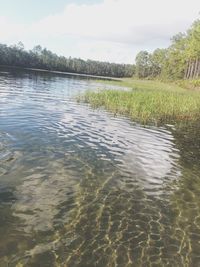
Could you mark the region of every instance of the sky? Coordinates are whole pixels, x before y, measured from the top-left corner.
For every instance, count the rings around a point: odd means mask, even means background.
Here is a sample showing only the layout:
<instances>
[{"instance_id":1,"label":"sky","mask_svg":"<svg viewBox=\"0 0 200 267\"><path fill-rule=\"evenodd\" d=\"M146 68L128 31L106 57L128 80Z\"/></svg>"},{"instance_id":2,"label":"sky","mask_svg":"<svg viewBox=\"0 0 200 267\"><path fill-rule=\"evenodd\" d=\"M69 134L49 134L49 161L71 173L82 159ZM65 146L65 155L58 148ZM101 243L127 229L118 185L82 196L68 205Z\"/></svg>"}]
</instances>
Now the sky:
<instances>
[{"instance_id":1,"label":"sky","mask_svg":"<svg viewBox=\"0 0 200 267\"><path fill-rule=\"evenodd\" d=\"M171 37L179 32L185 32L196 19L200 18L200 1L198 0L124 0L17 0L0 0L0 43L5 43L9 45L18 43L20 41L24 43L26 49L31 49L38 44L51 50L59 55L113 62L120 63L134 63L135 57L138 52L142 50L146 50L150 52L157 48L164 48L169 46Z\"/></svg>"}]
</instances>

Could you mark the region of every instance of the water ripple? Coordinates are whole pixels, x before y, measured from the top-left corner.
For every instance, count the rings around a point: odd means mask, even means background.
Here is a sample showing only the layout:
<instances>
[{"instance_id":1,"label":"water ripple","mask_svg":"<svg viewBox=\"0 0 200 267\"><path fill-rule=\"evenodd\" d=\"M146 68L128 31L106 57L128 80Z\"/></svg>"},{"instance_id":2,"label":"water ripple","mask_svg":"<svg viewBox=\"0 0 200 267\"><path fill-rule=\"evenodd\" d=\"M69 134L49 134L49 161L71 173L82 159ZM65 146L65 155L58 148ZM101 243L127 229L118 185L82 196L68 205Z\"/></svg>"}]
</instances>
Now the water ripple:
<instances>
[{"instance_id":1,"label":"water ripple","mask_svg":"<svg viewBox=\"0 0 200 267\"><path fill-rule=\"evenodd\" d=\"M172 266L199 266L200 232L199 167L190 162L190 169L182 163L186 158L188 167L188 154L183 158L182 151L183 142L179 143L180 138L176 138L176 128L171 126L159 127L144 127L121 117L115 117L102 110L92 110L88 105L78 104L75 99L76 95L89 88L99 88L98 84L90 80L46 74L11 70L7 72L0 72L0 227L0 266L19 266L34 267L38 266L97 267Z\"/></svg>"}]
</instances>

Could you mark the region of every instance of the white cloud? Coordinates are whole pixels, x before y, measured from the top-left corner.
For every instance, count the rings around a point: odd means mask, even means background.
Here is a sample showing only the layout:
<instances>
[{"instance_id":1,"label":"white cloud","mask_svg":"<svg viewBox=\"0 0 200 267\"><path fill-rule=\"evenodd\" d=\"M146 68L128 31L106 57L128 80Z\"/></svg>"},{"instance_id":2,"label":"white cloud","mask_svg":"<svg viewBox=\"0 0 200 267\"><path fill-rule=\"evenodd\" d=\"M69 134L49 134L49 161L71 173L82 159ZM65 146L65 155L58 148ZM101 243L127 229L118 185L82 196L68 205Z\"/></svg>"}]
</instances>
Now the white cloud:
<instances>
[{"instance_id":1,"label":"white cloud","mask_svg":"<svg viewBox=\"0 0 200 267\"><path fill-rule=\"evenodd\" d=\"M14 38L22 37L22 36L26 34L26 26L24 25L15 23L10 20L4 16L0 16L0 23L1 27L0 32L0 41L3 40L8 41Z\"/></svg>"},{"instance_id":2,"label":"white cloud","mask_svg":"<svg viewBox=\"0 0 200 267\"><path fill-rule=\"evenodd\" d=\"M200 10L199 0L186 1L178 0L174 1L170 0L166 1L158 0L142 0L138 1L130 0L104 0L104 2L91 5L83 5L71 4L67 5L63 13L47 17L32 26L32 31L48 34L52 36L63 34L68 34L94 38L108 41L131 43L138 43L146 41L153 38L166 36L168 37L176 31L183 30L198 16L197 6Z\"/></svg>"},{"instance_id":3,"label":"white cloud","mask_svg":"<svg viewBox=\"0 0 200 267\"><path fill-rule=\"evenodd\" d=\"M153 46L158 47L165 44L167 45L171 36L180 31L185 31L188 27L198 16L198 11L200 11L200 4L199 0L182 1L183 0L142 0L138 1L134 0L105 0L101 3L91 4L67 4L62 13L49 16L32 24L26 25L13 24L4 18L0 18L1 28L3 28L0 33L0 39L9 40L19 39L24 40L37 40L45 43L48 47L52 40L58 38L58 52L59 50L59 39L65 37L66 39L75 38L79 39L79 51L76 53L85 58L87 53L88 58L103 59L113 61L128 61L127 56L131 57L130 62L134 59L129 53L133 53L133 49L139 49L140 46L148 49Z\"/></svg>"}]
</instances>

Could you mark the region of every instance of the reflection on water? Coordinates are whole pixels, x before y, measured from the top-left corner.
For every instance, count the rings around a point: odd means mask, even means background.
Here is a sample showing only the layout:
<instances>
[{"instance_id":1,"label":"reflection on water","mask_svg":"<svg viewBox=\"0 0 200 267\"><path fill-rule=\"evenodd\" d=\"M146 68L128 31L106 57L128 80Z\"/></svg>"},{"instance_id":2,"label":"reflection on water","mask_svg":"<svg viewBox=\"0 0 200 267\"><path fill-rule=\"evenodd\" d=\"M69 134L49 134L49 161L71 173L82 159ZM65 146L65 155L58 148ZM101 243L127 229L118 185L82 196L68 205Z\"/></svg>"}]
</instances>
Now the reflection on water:
<instances>
[{"instance_id":1,"label":"reflection on water","mask_svg":"<svg viewBox=\"0 0 200 267\"><path fill-rule=\"evenodd\" d=\"M92 110L86 105L76 103L74 96L87 89L98 87L93 81L68 77L11 70L0 74L0 266L18 266L35 267L42 266L93 267L171 266L200 266L200 169L199 164L200 154L200 125L184 125L160 127L142 127L123 118L115 118L104 111Z\"/></svg>"}]
</instances>

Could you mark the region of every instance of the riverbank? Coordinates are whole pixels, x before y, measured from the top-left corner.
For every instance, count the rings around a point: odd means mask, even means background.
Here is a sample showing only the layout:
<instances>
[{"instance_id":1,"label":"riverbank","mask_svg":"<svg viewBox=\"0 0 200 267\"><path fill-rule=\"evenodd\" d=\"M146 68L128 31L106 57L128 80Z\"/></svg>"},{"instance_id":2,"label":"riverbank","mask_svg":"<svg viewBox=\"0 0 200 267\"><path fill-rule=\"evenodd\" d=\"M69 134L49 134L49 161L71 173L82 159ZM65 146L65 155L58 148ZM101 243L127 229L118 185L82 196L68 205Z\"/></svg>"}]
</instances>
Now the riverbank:
<instances>
[{"instance_id":1,"label":"riverbank","mask_svg":"<svg viewBox=\"0 0 200 267\"><path fill-rule=\"evenodd\" d=\"M22 67L6 65L0 65L0 69L4 69L7 68L12 69L25 70L37 72L49 73L53 74L57 74L69 76L75 76L79 77L88 78L96 79L100 82L104 80L115 82L120 82L123 80L120 78L114 77L100 76L96 75L92 75L80 73L65 72L50 70L46 69L30 68L26 67Z\"/></svg>"},{"instance_id":2,"label":"riverbank","mask_svg":"<svg viewBox=\"0 0 200 267\"><path fill-rule=\"evenodd\" d=\"M179 80L171 82L169 81L149 80L144 80L129 78L120 78L122 79L108 80L95 80L99 83L114 85L131 88L138 89L158 89L174 91L178 90L179 91L184 89L195 90L200 90L200 79L192 80Z\"/></svg>"},{"instance_id":3,"label":"riverbank","mask_svg":"<svg viewBox=\"0 0 200 267\"><path fill-rule=\"evenodd\" d=\"M79 98L79 100L90 104L94 108L103 108L114 113L116 116L117 114L126 116L133 120L142 122L143 123L151 122L158 123L168 123L173 121L188 120L196 120L200 118L200 92L193 90L193 91L185 89L176 84L169 84L156 81L142 80L124 79L121 81L104 81L102 83L122 86L122 90L106 90L106 89L95 91L87 91L84 95ZM131 90L123 90L123 87L127 87Z\"/></svg>"}]
</instances>

